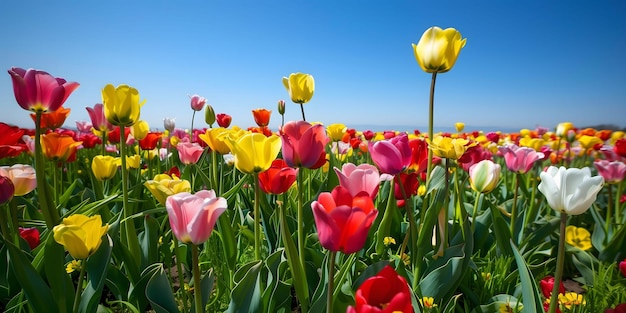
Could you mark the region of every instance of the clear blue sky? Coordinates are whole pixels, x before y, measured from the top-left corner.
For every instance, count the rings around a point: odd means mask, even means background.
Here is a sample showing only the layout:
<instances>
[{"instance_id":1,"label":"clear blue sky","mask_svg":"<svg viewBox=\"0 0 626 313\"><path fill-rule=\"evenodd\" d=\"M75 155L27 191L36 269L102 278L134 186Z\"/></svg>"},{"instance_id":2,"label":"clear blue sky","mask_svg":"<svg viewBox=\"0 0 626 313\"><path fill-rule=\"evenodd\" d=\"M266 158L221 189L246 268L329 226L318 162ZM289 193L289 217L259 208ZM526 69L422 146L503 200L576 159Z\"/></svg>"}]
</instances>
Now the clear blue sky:
<instances>
[{"instance_id":1,"label":"clear blue sky","mask_svg":"<svg viewBox=\"0 0 626 313\"><path fill-rule=\"evenodd\" d=\"M505 129L544 126L552 128L561 121L570 121L579 126L610 123L626 127L626 5L624 1L363 1L352 0L326 1L115 1L0 1L0 66L6 73L0 81L0 121L26 127L33 127L28 112L21 109L14 100L10 76L6 72L10 67L36 68L81 84L65 104L73 110L65 125L73 128L76 120L89 120L85 107L102 101L100 90L108 83L133 85L147 101L140 115L153 128L163 128L163 117L174 117L178 127L189 127L192 113L187 95L197 94L206 97L217 113L231 113L234 124L245 128L254 124L250 110L263 107L273 110L271 125L275 130L281 121L275 103L281 98L287 102L286 120L301 119L299 106L290 102L280 79L292 72L304 72L314 75L316 86L314 98L305 105L307 120L328 124L341 122L350 126L379 125L383 128L411 126L426 131L430 75L421 71L414 58L411 45L417 42L424 30L433 25L457 28L468 41L452 71L438 76L435 104L435 126L449 127L459 120L473 126ZM203 114L197 114L195 127L205 127Z\"/></svg>"}]
</instances>

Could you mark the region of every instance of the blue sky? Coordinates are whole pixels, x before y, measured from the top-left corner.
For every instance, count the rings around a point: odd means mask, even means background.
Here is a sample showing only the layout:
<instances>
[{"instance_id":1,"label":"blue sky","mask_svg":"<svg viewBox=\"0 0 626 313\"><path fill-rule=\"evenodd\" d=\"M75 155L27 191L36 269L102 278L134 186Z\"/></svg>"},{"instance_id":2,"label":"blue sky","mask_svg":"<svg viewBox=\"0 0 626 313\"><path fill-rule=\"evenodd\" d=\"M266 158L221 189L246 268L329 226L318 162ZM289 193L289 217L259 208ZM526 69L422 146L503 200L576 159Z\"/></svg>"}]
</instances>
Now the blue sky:
<instances>
[{"instance_id":1,"label":"blue sky","mask_svg":"<svg viewBox=\"0 0 626 313\"><path fill-rule=\"evenodd\" d=\"M450 127L457 121L465 122L469 128L498 129L506 130L542 126L553 128L561 121L570 121L579 127L604 123L626 127L626 21L623 17L626 5L623 1L361 1L354 0L336 1L115 1L1 1L0 9L0 67L6 70L13 66L39 69L81 84L65 104L73 110L65 125L73 128L76 120L89 120L85 108L101 101L101 89L107 84L127 84L137 88L146 102L140 116L154 128L163 128L163 117L174 117L178 127L189 127L192 115L188 95L197 94L206 97L217 113L227 113L233 116L233 124L246 128L254 124L250 110L263 107L273 110L270 126L276 129L281 121L275 103L281 98L287 102L286 120L301 119L298 105L291 103L280 79L295 71L314 75L316 87L313 99L305 105L307 120L328 124L341 122L351 127L370 125L380 128L416 128L426 131L430 77L417 66L411 47L429 26L456 27L468 41L452 71L438 75L435 102L435 126ZM28 112L21 109L14 100L10 76L6 73L0 84L1 121L25 127L33 127ZM195 127L205 127L203 114L197 114Z\"/></svg>"}]
</instances>

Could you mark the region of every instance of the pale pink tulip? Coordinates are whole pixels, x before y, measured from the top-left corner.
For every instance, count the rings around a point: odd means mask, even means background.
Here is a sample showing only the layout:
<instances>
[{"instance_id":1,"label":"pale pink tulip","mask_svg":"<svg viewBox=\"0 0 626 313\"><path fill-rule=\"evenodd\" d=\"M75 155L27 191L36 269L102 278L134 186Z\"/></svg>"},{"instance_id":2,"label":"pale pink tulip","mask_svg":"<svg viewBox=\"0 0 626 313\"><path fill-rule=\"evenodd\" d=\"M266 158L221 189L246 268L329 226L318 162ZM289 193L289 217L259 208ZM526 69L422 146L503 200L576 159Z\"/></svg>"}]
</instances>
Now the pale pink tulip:
<instances>
[{"instance_id":1,"label":"pale pink tulip","mask_svg":"<svg viewBox=\"0 0 626 313\"><path fill-rule=\"evenodd\" d=\"M216 197L214 190L202 190L194 194L184 192L169 196L166 200L166 207L172 232L181 242L188 243L192 243L196 245L203 243L208 240L218 218L227 208L227 200L222 197Z\"/></svg>"},{"instance_id":2,"label":"pale pink tulip","mask_svg":"<svg viewBox=\"0 0 626 313\"><path fill-rule=\"evenodd\" d=\"M599 175L603 177L606 183L617 183L621 182L624 178L626 174L626 163L619 161L597 160L594 163Z\"/></svg>"},{"instance_id":3,"label":"pale pink tulip","mask_svg":"<svg viewBox=\"0 0 626 313\"><path fill-rule=\"evenodd\" d=\"M193 164L198 162L201 156L205 149L197 143L183 142L177 143L176 149L178 150L180 162L186 165Z\"/></svg>"},{"instance_id":4,"label":"pale pink tulip","mask_svg":"<svg viewBox=\"0 0 626 313\"><path fill-rule=\"evenodd\" d=\"M366 192L373 200L377 195L380 182L380 175L377 168L370 164L365 164L356 165L351 163L347 163L343 165L341 170L334 168L339 180L340 185L348 190L350 194L354 197L361 192Z\"/></svg>"}]
</instances>

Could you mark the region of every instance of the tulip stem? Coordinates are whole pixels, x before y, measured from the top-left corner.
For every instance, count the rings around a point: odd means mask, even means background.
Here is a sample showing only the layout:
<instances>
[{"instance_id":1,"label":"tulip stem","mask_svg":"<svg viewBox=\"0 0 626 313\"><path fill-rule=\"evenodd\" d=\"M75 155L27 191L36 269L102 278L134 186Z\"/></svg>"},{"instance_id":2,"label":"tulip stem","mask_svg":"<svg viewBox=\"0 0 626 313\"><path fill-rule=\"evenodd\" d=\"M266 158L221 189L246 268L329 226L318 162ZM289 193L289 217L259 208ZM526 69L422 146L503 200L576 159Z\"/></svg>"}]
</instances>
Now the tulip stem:
<instances>
[{"instance_id":1,"label":"tulip stem","mask_svg":"<svg viewBox=\"0 0 626 313\"><path fill-rule=\"evenodd\" d=\"M615 199L615 207L614 205L615 217L616 223L620 224L622 223L622 219L620 215L621 207L620 196L621 198L624 183L624 179L618 183L618 188Z\"/></svg>"},{"instance_id":2,"label":"tulip stem","mask_svg":"<svg viewBox=\"0 0 626 313\"><path fill-rule=\"evenodd\" d=\"M0 225L2 233L3 236L5 241L9 241L11 234L7 223L9 219L8 216L8 207L5 205L1 205L0 208L2 215L0 219Z\"/></svg>"},{"instance_id":3,"label":"tulip stem","mask_svg":"<svg viewBox=\"0 0 626 313\"><path fill-rule=\"evenodd\" d=\"M198 246L192 243L191 245L192 251L192 259L194 286L194 293L195 313L203 313L204 311L202 299L201 281L199 265L199 259Z\"/></svg>"},{"instance_id":4,"label":"tulip stem","mask_svg":"<svg viewBox=\"0 0 626 313\"><path fill-rule=\"evenodd\" d=\"M172 232L172 239L174 246L174 255L175 255L177 275L179 284L179 290L182 290L181 295L182 296L183 312L187 312L188 310L187 295L184 286L185 281L185 277L184 273L182 269L181 260L182 259L179 244L179 242L174 234Z\"/></svg>"},{"instance_id":5,"label":"tulip stem","mask_svg":"<svg viewBox=\"0 0 626 313\"><path fill-rule=\"evenodd\" d=\"M35 166L37 186L39 197L39 204L48 230L52 230L60 219L60 217L49 192L45 174L45 166L41 142L41 126L40 128L42 112L37 110L36 114L35 133Z\"/></svg>"},{"instance_id":6,"label":"tulip stem","mask_svg":"<svg viewBox=\"0 0 626 313\"><path fill-rule=\"evenodd\" d=\"M430 91L429 106L429 113L428 136L428 140L432 142L433 136L434 136L433 132L434 114L434 102L435 86L437 73L436 71L432 74ZM433 154L432 149L428 149L427 172L427 176L426 180L429 181L431 172L432 172Z\"/></svg>"},{"instance_id":7,"label":"tulip stem","mask_svg":"<svg viewBox=\"0 0 626 313\"><path fill-rule=\"evenodd\" d=\"M329 251L328 275L327 306L327 313L332 313L333 311L333 305L334 283L335 269L336 255L337 251Z\"/></svg>"},{"instance_id":8,"label":"tulip stem","mask_svg":"<svg viewBox=\"0 0 626 313\"><path fill-rule=\"evenodd\" d=\"M474 236L475 230L476 219L478 214L478 205L482 196L482 193L478 192L475 193L477 194L476 196L474 205L473 210L472 218L471 231L471 235Z\"/></svg>"},{"instance_id":9,"label":"tulip stem","mask_svg":"<svg viewBox=\"0 0 626 313\"><path fill-rule=\"evenodd\" d=\"M261 233L260 224L260 203L261 191L259 186L259 182L258 173L255 173L254 176L255 189L254 200L254 248L255 260L261 260L260 244L260 231Z\"/></svg>"},{"instance_id":10,"label":"tulip stem","mask_svg":"<svg viewBox=\"0 0 626 313\"><path fill-rule=\"evenodd\" d=\"M550 305L548 313L555 313L558 305L558 300L559 288L561 281L563 270L564 265L565 249L565 232L567 221L567 213L561 212L559 240L557 250L557 259L556 270L554 278L554 284L550 300Z\"/></svg>"},{"instance_id":11,"label":"tulip stem","mask_svg":"<svg viewBox=\"0 0 626 313\"><path fill-rule=\"evenodd\" d=\"M518 239L517 241L518 236L516 236L515 231L515 227L517 211L517 203L519 184L520 177L518 173L515 173L515 184L514 191L513 202L511 210L510 225L511 237L516 244L518 243Z\"/></svg>"},{"instance_id":12,"label":"tulip stem","mask_svg":"<svg viewBox=\"0 0 626 313\"><path fill-rule=\"evenodd\" d=\"M193 143L194 141L194 121L196 112L194 109L193 111L191 123L190 138L190 142Z\"/></svg>"},{"instance_id":13,"label":"tulip stem","mask_svg":"<svg viewBox=\"0 0 626 313\"><path fill-rule=\"evenodd\" d=\"M128 196L128 171L126 167L126 149L125 126L120 126L120 151L121 167L122 179L123 205L124 235L131 255L135 256L137 264L141 264L140 259L141 255L138 240L136 236L134 221L130 218L133 214L129 205Z\"/></svg>"},{"instance_id":14,"label":"tulip stem","mask_svg":"<svg viewBox=\"0 0 626 313\"><path fill-rule=\"evenodd\" d=\"M607 189L608 194L607 209L606 214L605 229L605 233L607 234L609 233L609 229L611 222L610 222L613 210L612 205L613 207L612 190L612 184L608 184ZM616 211L616 215L617 217L617 213ZM607 237L604 238L608 238L608 235Z\"/></svg>"},{"instance_id":15,"label":"tulip stem","mask_svg":"<svg viewBox=\"0 0 626 313\"><path fill-rule=\"evenodd\" d=\"M301 110L303 121L306 121L304 110L303 103L300 103Z\"/></svg>"},{"instance_id":16,"label":"tulip stem","mask_svg":"<svg viewBox=\"0 0 626 313\"><path fill-rule=\"evenodd\" d=\"M297 215L297 230L298 252L299 256L301 265L304 270L305 266L304 239L303 214L303 176L304 175L302 169L297 172L297 196L298 200Z\"/></svg>"},{"instance_id":17,"label":"tulip stem","mask_svg":"<svg viewBox=\"0 0 626 313\"><path fill-rule=\"evenodd\" d=\"M102 131L102 139L101 137L102 142L101 151L101 155L103 155L104 156L106 152L107 134L107 131Z\"/></svg>"},{"instance_id":18,"label":"tulip stem","mask_svg":"<svg viewBox=\"0 0 626 313\"><path fill-rule=\"evenodd\" d=\"M82 291L82 287L86 269L86 264L85 264L87 260L86 259L81 262L80 271L76 288L76 292L75 294L72 312L76 313L77 312L78 312Z\"/></svg>"},{"instance_id":19,"label":"tulip stem","mask_svg":"<svg viewBox=\"0 0 626 313\"><path fill-rule=\"evenodd\" d=\"M290 233L288 225L286 221L286 215L284 206L287 202L287 198L284 193L282 196L282 204L278 204L279 216L280 230L289 267L293 277L293 282L296 293L296 295L301 307L301 312L308 312L308 303L309 299L308 290L307 279L300 261L296 255L298 253Z\"/></svg>"}]
</instances>

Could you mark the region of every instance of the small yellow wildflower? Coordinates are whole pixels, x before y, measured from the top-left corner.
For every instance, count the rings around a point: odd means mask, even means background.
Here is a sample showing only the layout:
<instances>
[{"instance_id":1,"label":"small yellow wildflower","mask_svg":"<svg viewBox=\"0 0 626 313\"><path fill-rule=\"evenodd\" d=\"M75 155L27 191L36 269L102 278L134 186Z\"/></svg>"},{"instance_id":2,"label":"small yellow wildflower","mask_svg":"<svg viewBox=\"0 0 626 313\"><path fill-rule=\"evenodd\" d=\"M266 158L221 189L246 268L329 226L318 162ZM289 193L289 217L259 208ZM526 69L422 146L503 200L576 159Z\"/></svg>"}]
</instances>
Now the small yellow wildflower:
<instances>
[{"instance_id":1,"label":"small yellow wildflower","mask_svg":"<svg viewBox=\"0 0 626 313\"><path fill-rule=\"evenodd\" d=\"M565 239L566 243L582 250L588 250L592 247L591 238L591 234L587 229L570 225L571 226L567 226L565 234Z\"/></svg>"},{"instance_id":2,"label":"small yellow wildflower","mask_svg":"<svg viewBox=\"0 0 626 313\"><path fill-rule=\"evenodd\" d=\"M426 189L425 185L420 185L418 188L418 195L420 196L424 196L426 193Z\"/></svg>"},{"instance_id":3,"label":"small yellow wildflower","mask_svg":"<svg viewBox=\"0 0 626 313\"><path fill-rule=\"evenodd\" d=\"M394 244L395 246L396 242L395 239L392 237L384 237L383 242L383 243L385 246L389 246L390 244Z\"/></svg>"},{"instance_id":4,"label":"small yellow wildflower","mask_svg":"<svg viewBox=\"0 0 626 313\"><path fill-rule=\"evenodd\" d=\"M487 281L491 279L492 276L491 273L487 272L481 272L481 277L482 275L483 280Z\"/></svg>"},{"instance_id":5,"label":"small yellow wildflower","mask_svg":"<svg viewBox=\"0 0 626 313\"><path fill-rule=\"evenodd\" d=\"M80 271L82 266L82 260L73 260L67 264L66 268L66 272L69 274L75 271Z\"/></svg>"},{"instance_id":6,"label":"small yellow wildflower","mask_svg":"<svg viewBox=\"0 0 626 313\"><path fill-rule=\"evenodd\" d=\"M421 305L425 308L433 308L437 306L436 302L435 304L434 302L434 298L432 297L424 297L420 299L419 300Z\"/></svg>"},{"instance_id":7,"label":"small yellow wildflower","mask_svg":"<svg viewBox=\"0 0 626 313\"><path fill-rule=\"evenodd\" d=\"M567 292L564 294L559 294L558 299L559 297L559 301L563 306L569 310L570 308L571 310L573 306L585 305L586 303L585 299L584 299L582 294L580 294L573 292Z\"/></svg>"},{"instance_id":8,"label":"small yellow wildflower","mask_svg":"<svg viewBox=\"0 0 626 313\"><path fill-rule=\"evenodd\" d=\"M410 265L411 261L410 263L410 256L405 253L404 252L401 256L401 260L402 260L405 266L406 266Z\"/></svg>"}]
</instances>

